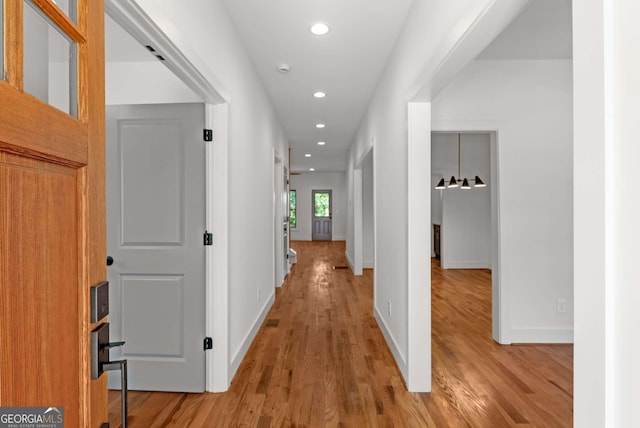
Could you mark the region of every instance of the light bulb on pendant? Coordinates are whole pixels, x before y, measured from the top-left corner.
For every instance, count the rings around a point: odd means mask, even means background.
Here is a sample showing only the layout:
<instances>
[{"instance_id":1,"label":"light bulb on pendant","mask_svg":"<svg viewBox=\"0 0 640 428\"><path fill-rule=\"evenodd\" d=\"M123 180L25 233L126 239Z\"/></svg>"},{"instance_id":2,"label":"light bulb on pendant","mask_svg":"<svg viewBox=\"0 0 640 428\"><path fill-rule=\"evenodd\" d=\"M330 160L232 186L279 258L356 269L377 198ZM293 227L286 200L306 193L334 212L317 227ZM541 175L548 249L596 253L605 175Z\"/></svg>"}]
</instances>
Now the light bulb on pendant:
<instances>
[{"instance_id":1,"label":"light bulb on pendant","mask_svg":"<svg viewBox=\"0 0 640 428\"><path fill-rule=\"evenodd\" d=\"M467 178L464 178L461 188L462 189L470 189L471 187L470 188L469 182Z\"/></svg>"},{"instance_id":2,"label":"light bulb on pendant","mask_svg":"<svg viewBox=\"0 0 640 428\"><path fill-rule=\"evenodd\" d=\"M446 188L445 181L445 180L446 179L442 178L441 179L436 186L435 189L439 190L444 189Z\"/></svg>"},{"instance_id":3,"label":"light bulb on pendant","mask_svg":"<svg viewBox=\"0 0 640 428\"><path fill-rule=\"evenodd\" d=\"M486 184L478 177L480 176L475 176L475 183L474 187L486 187Z\"/></svg>"},{"instance_id":4,"label":"light bulb on pendant","mask_svg":"<svg viewBox=\"0 0 640 428\"><path fill-rule=\"evenodd\" d=\"M454 176L452 176L449 182L449 183L448 187L451 188L458 187L458 184Z\"/></svg>"}]
</instances>

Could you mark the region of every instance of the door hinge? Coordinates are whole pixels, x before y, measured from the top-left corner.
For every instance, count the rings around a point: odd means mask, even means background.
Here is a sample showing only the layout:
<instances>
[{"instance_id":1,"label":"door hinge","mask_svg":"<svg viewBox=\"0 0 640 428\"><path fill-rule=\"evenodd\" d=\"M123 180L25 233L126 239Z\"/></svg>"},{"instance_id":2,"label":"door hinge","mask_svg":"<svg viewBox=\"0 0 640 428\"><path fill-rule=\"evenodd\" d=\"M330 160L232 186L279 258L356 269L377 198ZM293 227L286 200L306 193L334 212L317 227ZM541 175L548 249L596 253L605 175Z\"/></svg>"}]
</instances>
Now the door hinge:
<instances>
[{"instance_id":1,"label":"door hinge","mask_svg":"<svg viewBox=\"0 0 640 428\"><path fill-rule=\"evenodd\" d=\"M203 136L205 142L212 141L213 139L213 131L210 129L204 129Z\"/></svg>"},{"instance_id":2,"label":"door hinge","mask_svg":"<svg viewBox=\"0 0 640 428\"><path fill-rule=\"evenodd\" d=\"M213 349L213 339L210 337L205 337L204 342L204 351Z\"/></svg>"},{"instance_id":3,"label":"door hinge","mask_svg":"<svg viewBox=\"0 0 640 428\"><path fill-rule=\"evenodd\" d=\"M213 245L213 234L206 231L205 231L203 240L204 244L204 246L209 246Z\"/></svg>"}]
</instances>

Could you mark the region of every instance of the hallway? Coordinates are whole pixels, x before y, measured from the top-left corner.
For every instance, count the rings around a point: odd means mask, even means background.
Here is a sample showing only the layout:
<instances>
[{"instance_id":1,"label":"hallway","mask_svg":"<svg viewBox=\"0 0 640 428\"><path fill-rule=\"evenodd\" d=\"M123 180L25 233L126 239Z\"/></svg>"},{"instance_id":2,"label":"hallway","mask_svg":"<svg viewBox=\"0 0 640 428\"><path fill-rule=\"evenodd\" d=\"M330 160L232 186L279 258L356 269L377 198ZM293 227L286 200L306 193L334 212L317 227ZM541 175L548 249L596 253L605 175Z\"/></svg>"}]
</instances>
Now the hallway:
<instances>
[{"instance_id":1,"label":"hallway","mask_svg":"<svg viewBox=\"0 0 640 428\"><path fill-rule=\"evenodd\" d=\"M265 427L274 426L433 427L571 426L572 416L572 346L499 346L491 339L491 279L488 270L443 271L433 262L432 310L433 326L433 392L429 394L408 393L388 348L372 314L372 271L367 269L362 277L354 277L349 269L333 268L346 266L344 242L292 242L298 254L298 261L284 286L277 290L276 301L232 382L229 392L222 394L197 394L130 392L129 427L223 427L232 426ZM109 406L111 427L119 427L119 394L111 390Z\"/></svg>"}]
</instances>

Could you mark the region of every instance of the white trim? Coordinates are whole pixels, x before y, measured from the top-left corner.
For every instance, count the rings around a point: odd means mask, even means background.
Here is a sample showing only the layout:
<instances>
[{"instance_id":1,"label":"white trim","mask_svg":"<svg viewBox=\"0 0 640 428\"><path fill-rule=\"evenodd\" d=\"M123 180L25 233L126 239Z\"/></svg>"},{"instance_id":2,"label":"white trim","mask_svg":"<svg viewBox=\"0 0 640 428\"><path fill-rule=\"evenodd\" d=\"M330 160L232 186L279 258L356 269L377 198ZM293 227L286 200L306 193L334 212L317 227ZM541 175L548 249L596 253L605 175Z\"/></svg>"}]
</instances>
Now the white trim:
<instances>
[{"instance_id":1,"label":"white trim","mask_svg":"<svg viewBox=\"0 0 640 428\"><path fill-rule=\"evenodd\" d=\"M228 287L229 281L228 238L228 200L229 196L228 185L228 149L229 145L228 136L229 108L228 104L219 104L213 107L214 135L214 142L212 146L212 170L210 187L211 191L207 196L208 204L211 214L211 230L214 235L214 246L212 246L212 288L211 299L207 301L208 312L212 312L212 323L209 327L214 341L213 357L207 360L208 385L207 390L211 392L222 392L227 390L230 384L229 359L229 296Z\"/></svg>"},{"instance_id":2,"label":"white trim","mask_svg":"<svg viewBox=\"0 0 640 428\"><path fill-rule=\"evenodd\" d=\"M274 245L273 264L273 278L275 287L281 287L287 274L284 267L285 262L284 253L284 233L283 229L284 209L283 203L284 193L282 189L284 188L284 172L286 167L281 156L279 156L274 148L272 149L273 157L273 166L272 170L273 178L272 183L273 187L272 191L273 215L273 228L272 237Z\"/></svg>"},{"instance_id":3,"label":"white trim","mask_svg":"<svg viewBox=\"0 0 640 428\"><path fill-rule=\"evenodd\" d=\"M354 263L348 251L345 251L345 256L346 258L350 268L352 272L355 272Z\"/></svg>"},{"instance_id":4,"label":"white trim","mask_svg":"<svg viewBox=\"0 0 640 428\"><path fill-rule=\"evenodd\" d=\"M491 269L491 263L484 261L470 261L450 260L450 259L446 261L446 265L443 264L442 269Z\"/></svg>"},{"instance_id":5,"label":"white trim","mask_svg":"<svg viewBox=\"0 0 640 428\"><path fill-rule=\"evenodd\" d=\"M376 286L377 282L378 269L377 268L378 264L377 233L378 228L377 201L377 177L376 172L378 169L376 163L378 159L375 148L376 144L376 138L372 137L372 164L373 194L373 229L374 233L373 240L374 253L373 270L373 289L374 293L373 300L374 308L378 308L377 290Z\"/></svg>"},{"instance_id":6,"label":"white trim","mask_svg":"<svg viewBox=\"0 0 640 428\"><path fill-rule=\"evenodd\" d=\"M408 339L407 372L406 381L408 390L412 392L431 392L431 308L429 303L431 299L430 238L430 219L426 222L425 213L431 213L430 185L431 177L431 103L413 103L408 104L407 192L408 198L407 220L408 230L408 253L407 276L408 281L407 306Z\"/></svg>"},{"instance_id":7,"label":"white trim","mask_svg":"<svg viewBox=\"0 0 640 428\"><path fill-rule=\"evenodd\" d=\"M376 138L372 138L370 146L364 150L354 165L352 180L353 194L353 264L352 269L355 275L362 275L364 251L363 246L364 233L363 190L363 183L362 168L365 160L370 153L372 157ZM375 201L373 207L375 220ZM372 163L373 175L375 176L373 165L373 158Z\"/></svg>"},{"instance_id":8,"label":"white trim","mask_svg":"<svg viewBox=\"0 0 640 428\"><path fill-rule=\"evenodd\" d=\"M558 329L540 328L536 329L532 328L512 328L510 334L509 342L512 344L520 344L533 343L538 344L542 343L547 344L573 344L574 338L573 329L568 328L564 329Z\"/></svg>"},{"instance_id":9,"label":"white trim","mask_svg":"<svg viewBox=\"0 0 640 428\"><path fill-rule=\"evenodd\" d=\"M380 314L376 306L374 306L374 316L380 329L382 333L385 338L386 342L394 357L396 363L402 375L405 380L407 379L408 370L407 361L390 330L384 321L384 317Z\"/></svg>"},{"instance_id":10,"label":"white trim","mask_svg":"<svg viewBox=\"0 0 640 428\"><path fill-rule=\"evenodd\" d=\"M231 360L230 372L232 378L237 371L251 344L275 301L275 287L271 294L265 303L265 304L255 320L251 328L244 338L240 347Z\"/></svg>"},{"instance_id":11,"label":"white trim","mask_svg":"<svg viewBox=\"0 0 640 428\"><path fill-rule=\"evenodd\" d=\"M205 230L213 232L214 217L213 213L214 189L214 150L213 145L205 142ZM205 249L205 304L207 309L212 307L215 301L214 296L214 255L213 246L207 246ZM205 372L206 378L206 391L211 391L214 383L214 375L213 370L208 369L214 365L214 352L206 352L206 368ZM207 337L214 337L215 328L215 324L213 315L214 311L205 310L205 333ZM215 119L215 106L209 104L205 104L205 127L213 130Z\"/></svg>"},{"instance_id":12,"label":"white trim","mask_svg":"<svg viewBox=\"0 0 640 428\"><path fill-rule=\"evenodd\" d=\"M353 245L353 263L352 268L353 274L358 276L362 274L363 242L363 181L361 165L357 165L359 166L353 170L353 211L354 225L353 234L354 238Z\"/></svg>"}]
</instances>

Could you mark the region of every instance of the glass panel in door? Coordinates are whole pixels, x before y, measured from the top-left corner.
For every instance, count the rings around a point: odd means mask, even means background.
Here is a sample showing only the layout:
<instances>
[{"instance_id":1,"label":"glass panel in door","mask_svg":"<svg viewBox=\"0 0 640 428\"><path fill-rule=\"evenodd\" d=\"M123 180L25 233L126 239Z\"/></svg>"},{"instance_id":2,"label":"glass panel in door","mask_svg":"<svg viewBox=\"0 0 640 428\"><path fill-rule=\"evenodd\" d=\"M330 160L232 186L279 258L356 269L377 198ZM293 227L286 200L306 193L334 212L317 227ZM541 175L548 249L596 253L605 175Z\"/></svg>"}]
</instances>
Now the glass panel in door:
<instances>
[{"instance_id":1,"label":"glass panel in door","mask_svg":"<svg viewBox=\"0 0 640 428\"><path fill-rule=\"evenodd\" d=\"M75 24L77 24L77 0L52 0L60 10L64 12L71 21Z\"/></svg>"},{"instance_id":2,"label":"glass panel in door","mask_svg":"<svg viewBox=\"0 0 640 428\"><path fill-rule=\"evenodd\" d=\"M312 240L332 240L332 223L331 190L312 190L312 197L313 208L312 217Z\"/></svg>"},{"instance_id":3,"label":"glass panel in door","mask_svg":"<svg viewBox=\"0 0 640 428\"><path fill-rule=\"evenodd\" d=\"M315 217L330 217L330 196L329 192L314 192L314 213Z\"/></svg>"},{"instance_id":4,"label":"glass panel in door","mask_svg":"<svg viewBox=\"0 0 640 428\"><path fill-rule=\"evenodd\" d=\"M26 0L24 4L24 90L28 93L74 117L77 117L78 105L77 44L73 41L34 4L30 1Z\"/></svg>"}]
</instances>

